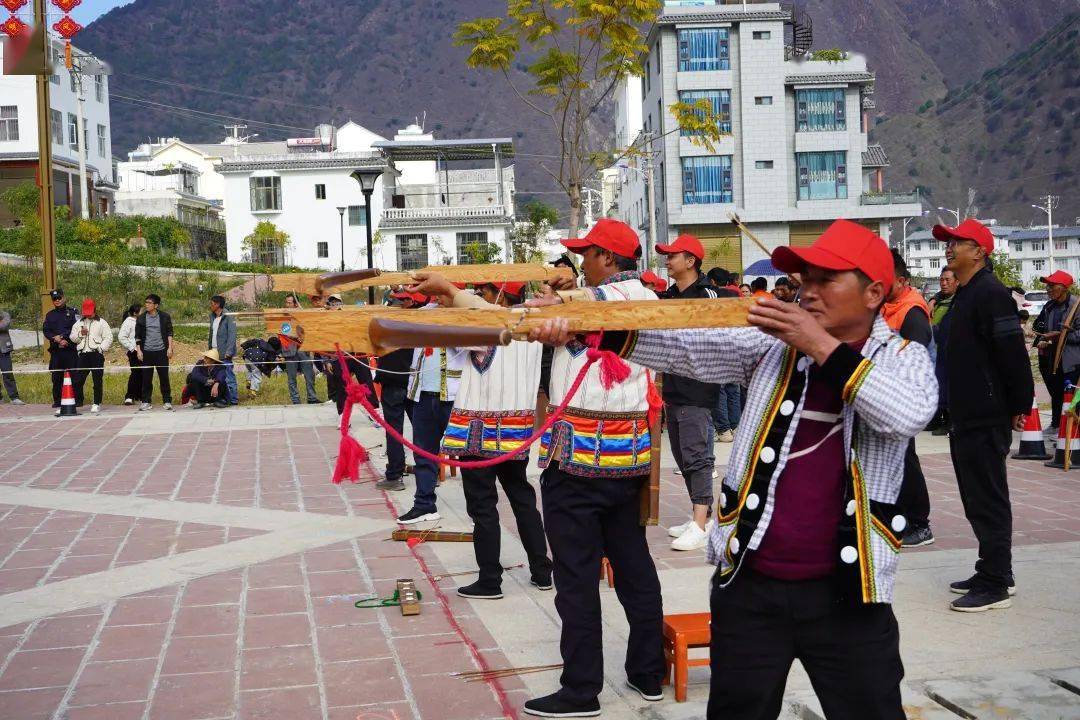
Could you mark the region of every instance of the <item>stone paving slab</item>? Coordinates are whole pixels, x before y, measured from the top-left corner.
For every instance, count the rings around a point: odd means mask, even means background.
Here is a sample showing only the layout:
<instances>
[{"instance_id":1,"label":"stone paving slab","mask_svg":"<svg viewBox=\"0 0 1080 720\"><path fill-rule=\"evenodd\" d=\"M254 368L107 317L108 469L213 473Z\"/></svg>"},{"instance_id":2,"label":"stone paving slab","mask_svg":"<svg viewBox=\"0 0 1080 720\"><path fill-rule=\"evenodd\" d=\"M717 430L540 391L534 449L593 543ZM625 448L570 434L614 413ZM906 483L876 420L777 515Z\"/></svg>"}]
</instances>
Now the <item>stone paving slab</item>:
<instances>
[{"instance_id":1,"label":"stone paving slab","mask_svg":"<svg viewBox=\"0 0 1080 720\"><path fill-rule=\"evenodd\" d=\"M1027 672L1010 672L996 675L929 681L925 684L928 694L940 703L962 717L1010 720L1022 718L1028 720L1077 720L1080 716L1080 696L1054 684L1046 677Z\"/></svg>"}]
</instances>

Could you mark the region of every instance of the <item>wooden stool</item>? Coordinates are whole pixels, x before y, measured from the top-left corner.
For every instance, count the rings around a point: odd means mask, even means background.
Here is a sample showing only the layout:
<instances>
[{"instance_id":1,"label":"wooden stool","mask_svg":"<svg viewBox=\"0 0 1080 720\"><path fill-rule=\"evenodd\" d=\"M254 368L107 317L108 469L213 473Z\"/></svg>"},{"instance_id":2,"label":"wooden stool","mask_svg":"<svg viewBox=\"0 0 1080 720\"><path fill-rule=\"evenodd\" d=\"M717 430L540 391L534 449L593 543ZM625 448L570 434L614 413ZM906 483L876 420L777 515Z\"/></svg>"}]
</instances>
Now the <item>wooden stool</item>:
<instances>
[{"instance_id":1,"label":"wooden stool","mask_svg":"<svg viewBox=\"0 0 1080 720\"><path fill-rule=\"evenodd\" d=\"M614 575L613 570L607 558L602 556L600 571L600 579L603 580L606 578L609 588L614 588Z\"/></svg>"},{"instance_id":2,"label":"wooden stool","mask_svg":"<svg viewBox=\"0 0 1080 720\"><path fill-rule=\"evenodd\" d=\"M447 467L449 467L449 473L451 477L457 477L457 468L453 466L448 466L444 464L440 462L438 465L438 484L440 485L444 483L446 478L446 473ZM445 455L440 455L440 457L449 459L449 457Z\"/></svg>"},{"instance_id":3,"label":"wooden stool","mask_svg":"<svg viewBox=\"0 0 1080 720\"><path fill-rule=\"evenodd\" d=\"M688 659L688 649L692 648L709 647L711 637L710 624L711 614L703 613L664 615L663 633L664 651L667 669L664 684L669 684L671 680L672 668L674 668L674 678L675 698L677 702L686 702L688 667L709 666L709 658Z\"/></svg>"}]
</instances>

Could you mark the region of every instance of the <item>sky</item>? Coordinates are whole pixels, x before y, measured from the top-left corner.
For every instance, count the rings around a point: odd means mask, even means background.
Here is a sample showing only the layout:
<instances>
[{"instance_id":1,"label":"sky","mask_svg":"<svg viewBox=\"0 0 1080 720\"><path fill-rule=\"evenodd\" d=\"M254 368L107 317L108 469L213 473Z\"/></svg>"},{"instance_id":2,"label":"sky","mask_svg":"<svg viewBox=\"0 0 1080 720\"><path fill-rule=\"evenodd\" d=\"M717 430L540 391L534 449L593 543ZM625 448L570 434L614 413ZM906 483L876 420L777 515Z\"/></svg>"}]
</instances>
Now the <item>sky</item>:
<instances>
[{"instance_id":1,"label":"sky","mask_svg":"<svg viewBox=\"0 0 1080 720\"><path fill-rule=\"evenodd\" d=\"M128 4L134 0L82 0L81 4L73 10L72 16L75 20L84 26L88 25L92 20L114 8ZM55 7L50 9L58 12Z\"/></svg>"}]
</instances>

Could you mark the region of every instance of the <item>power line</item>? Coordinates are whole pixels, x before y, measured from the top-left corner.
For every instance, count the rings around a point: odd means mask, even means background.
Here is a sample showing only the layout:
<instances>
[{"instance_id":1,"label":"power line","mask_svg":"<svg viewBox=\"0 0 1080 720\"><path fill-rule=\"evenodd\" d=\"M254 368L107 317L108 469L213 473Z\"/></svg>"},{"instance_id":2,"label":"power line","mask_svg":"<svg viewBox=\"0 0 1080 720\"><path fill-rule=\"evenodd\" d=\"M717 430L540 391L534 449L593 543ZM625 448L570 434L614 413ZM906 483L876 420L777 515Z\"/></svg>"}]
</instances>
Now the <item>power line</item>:
<instances>
[{"instance_id":1,"label":"power line","mask_svg":"<svg viewBox=\"0 0 1080 720\"><path fill-rule=\"evenodd\" d=\"M247 118L219 113L204 111L193 108L173 105L165 103L161 103L144 98L128 96L110 93L110 97L129 101L140 102L148 105L181 111L190 112L222 119L256 123L269 127L273 127L291 130L311 131L310 127L295 126L277 123L272 123L264 121L251 120Z\"/></svg>"}]
</instances>

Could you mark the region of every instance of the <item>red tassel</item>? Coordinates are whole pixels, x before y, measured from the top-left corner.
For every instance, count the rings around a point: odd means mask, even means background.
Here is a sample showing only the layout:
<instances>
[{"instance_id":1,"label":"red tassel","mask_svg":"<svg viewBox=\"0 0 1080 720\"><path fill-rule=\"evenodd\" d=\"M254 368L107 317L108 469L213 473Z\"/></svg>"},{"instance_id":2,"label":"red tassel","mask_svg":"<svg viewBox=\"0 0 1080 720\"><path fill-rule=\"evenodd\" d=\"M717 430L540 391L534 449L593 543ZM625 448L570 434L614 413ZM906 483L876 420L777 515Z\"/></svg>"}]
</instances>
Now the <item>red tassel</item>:
<instances>
[{"instance_id":1,"label":"red tassel","mask_svg":"<svg viewBox=\"0 0 1080 720\"><path fill-rule=\"evenodd\" d=\"M338 458L332 478L333 484L340 484L345 478L353 482L358 482L360 464L368 462L370 456L368 452L349 432L353 406L367 397L370 392L368 388L357 383L349 374L343 353L338 348L338 360L346 387L346 400L341 419Z\"/></svg>"},{"instance_id":2,"label":"red tassel","mask_svg":"<svg viewBox=\"0 0 1080 720\"><path fill-rule=\"evenodd\" d=\"M650 427L655 427L659 420L663 403L662 398L656 387L651 371L646 370L647 388L647 398L648 408L647 417Z\"/></svg>"},{"instance_id":3,"label":"red tassel","mask_svg":"<svg viewBox=\"0 0 1080 720\"><path fill-rule=\"evenodd\" d=\"M601 332L586 336L586 343L589 348L586 355L590 360L599 361L601 383L605 390L609 390L617 384L621 383L629 378L631 371L630 365L612 351L597 349L602 336Z\"/></svg>"}]
</instances>

